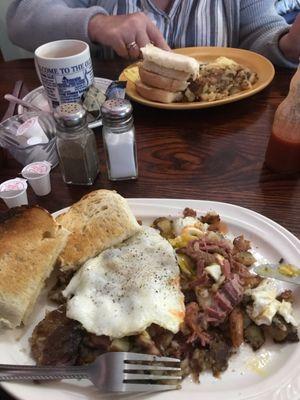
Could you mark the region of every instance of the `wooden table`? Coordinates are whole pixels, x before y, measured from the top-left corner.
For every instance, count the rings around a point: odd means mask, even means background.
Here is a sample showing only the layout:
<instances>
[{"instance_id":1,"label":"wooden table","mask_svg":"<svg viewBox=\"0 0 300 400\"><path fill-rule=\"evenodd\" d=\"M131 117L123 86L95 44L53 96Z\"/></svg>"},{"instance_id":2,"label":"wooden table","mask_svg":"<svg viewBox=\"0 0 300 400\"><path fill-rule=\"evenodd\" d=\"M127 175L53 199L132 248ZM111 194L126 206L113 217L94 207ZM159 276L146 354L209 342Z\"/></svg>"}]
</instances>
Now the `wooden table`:
<instances>
[{"instance_id":1,"label":"wooden table","mask_svg":"<svg viewBox=\"0 0 300 400\"><path fill-rule=\"evenodd\" d=\"M275 109L287 94L289 82L294 71L278 69L274 80L270 86L262 92L246 100L220 107L203 110L185 111L168 111L148 108L134 103L134 114L137 137L139 172L139 179L135 181L113 183L107 180L104 155L100 130L96 131L101 159L101 174L92 187L84 187L68 186L63 183L58 166L51 172L52 192L46 197L36 197L30 188L28 194L30 204L38 204L53 212L71 204L89 191L101 188L114 189L126 197L144 197L196 199L220 201L243 206L258 212L276 221L300 238L300 186L299 175L288 176L270 172L264 165L264 156L270 132ZM7 102L1 99L5 93L11 92L15 81L21 78L30 90L39 85L32 60L21 60L0 64L0 119L6 110ZM95 75L115 79L124 66L121 62L103 62L94 60ZM6 164L0 171L0 182L17 176L22 168L18 163L9 158ZM4 392L0 390L0 400L12 400ZM1 202L0 212L7 210L5 204Z\"/></svg>"}]
</instances>

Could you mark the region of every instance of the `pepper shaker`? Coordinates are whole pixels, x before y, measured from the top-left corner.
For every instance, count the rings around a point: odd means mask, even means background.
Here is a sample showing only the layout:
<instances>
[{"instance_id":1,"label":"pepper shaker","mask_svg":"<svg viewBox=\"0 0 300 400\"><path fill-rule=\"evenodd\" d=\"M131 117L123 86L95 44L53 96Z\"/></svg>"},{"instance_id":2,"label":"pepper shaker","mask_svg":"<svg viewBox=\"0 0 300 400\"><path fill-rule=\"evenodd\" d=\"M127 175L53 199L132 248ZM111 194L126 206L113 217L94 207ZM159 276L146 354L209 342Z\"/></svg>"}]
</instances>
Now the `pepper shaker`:
<instances>
[{"instance_id":1,"label":"pepper shaker","mask_svg":"<svg viewBox=\"0 0 300 400\"><path fill-rule=\"evenodd\" d=\"M101 110L103 125L102 129L104 146L106 156L108 172L108 178L111 180L123 180L136 179L138 175L137 159L136 154L135 129L133 123L132 111L133 111L131 103L128 100L116 98L105 101L102 106Z\"/></svg>"},{"instance_id":2,"label":"pepper shaker","mask_svg":"<svg viewBox=\"0 0 300 400\"><path fill-rule=\"evenodd\" d=\"M85 185L92 185L98 174L100 169L100 165L94 132L88 127L86 119L86 112L80 104L76 103L66 103L58 106L54 112L54 116L57 123L57 138L56 142L62 175L64 182L68 184Z\"/></svg>"}]
</instances>

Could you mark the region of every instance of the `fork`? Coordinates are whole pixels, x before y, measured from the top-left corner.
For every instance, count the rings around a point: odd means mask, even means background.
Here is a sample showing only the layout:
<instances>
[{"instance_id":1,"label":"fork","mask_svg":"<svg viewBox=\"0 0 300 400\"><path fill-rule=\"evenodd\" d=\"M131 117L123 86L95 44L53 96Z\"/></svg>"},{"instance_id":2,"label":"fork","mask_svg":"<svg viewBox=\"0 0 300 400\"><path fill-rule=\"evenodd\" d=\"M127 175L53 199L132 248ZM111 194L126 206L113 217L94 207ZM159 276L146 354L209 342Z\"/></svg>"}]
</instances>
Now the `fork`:
<instances>
[{"instance_id":1,"label":"fork","mask_svg":"<svg viewBox=\"0 0 300 400\"><path fill-rule=\"evenodd\" d=\"M100 390L104 392L144 392L161 391L179 389L182 377L177 374L181 371L179 359L135 353L123 352L110 352L99 356L93 363L82 366L70 366L62 367L18 365L12 365L0 364L0 381L41 380L72 379L88 379Z\"/></svg>"}]
</instances>

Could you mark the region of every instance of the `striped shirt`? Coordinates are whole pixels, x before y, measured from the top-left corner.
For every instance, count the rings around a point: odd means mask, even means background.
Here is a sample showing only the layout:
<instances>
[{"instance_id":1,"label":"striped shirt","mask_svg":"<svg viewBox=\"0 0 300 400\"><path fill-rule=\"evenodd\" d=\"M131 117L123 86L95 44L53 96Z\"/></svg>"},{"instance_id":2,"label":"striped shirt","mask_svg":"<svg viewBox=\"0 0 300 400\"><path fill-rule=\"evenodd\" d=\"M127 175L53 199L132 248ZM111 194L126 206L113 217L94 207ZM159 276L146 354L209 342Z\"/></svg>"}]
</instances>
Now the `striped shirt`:
<instances>
[{"instance_id":1,"label":"striped shirt","mask_svg":"<svg viewBox=\"0 0 300 400\"><path fill-rule=\"evenodd\" d=\"M171 48L176 48L192 46L221 46L246 48L263 54L276 64L286 66L294 67L295 65L284 58L278 47L278 41L281 35L288 31L288 26L283 18L279 16L274 7L274 0L174 0L168 12L161 11L151 0L14 0L10 6L7 15L8 31L11 38L15 43L27 49L32 50L43 43L64 38L76 38L89 42L87 30L89 19L96 14L117 15L144 12L157 26ZM110 58L114 56L112 50L101 46L97 46L97 53L102 58Z\"/></svg>"},{"instance_id":2,"label":"striped shirt","mask_svg":"<svg viewBox=\"0 0 300 400\"><path fill-rule=\"evenodd\" d=\"M277 0L275 1L275 5L277 12L281 15L283 15L290 12L295 11L300 11L300 0Z\"/></svg>"}]
</instances>

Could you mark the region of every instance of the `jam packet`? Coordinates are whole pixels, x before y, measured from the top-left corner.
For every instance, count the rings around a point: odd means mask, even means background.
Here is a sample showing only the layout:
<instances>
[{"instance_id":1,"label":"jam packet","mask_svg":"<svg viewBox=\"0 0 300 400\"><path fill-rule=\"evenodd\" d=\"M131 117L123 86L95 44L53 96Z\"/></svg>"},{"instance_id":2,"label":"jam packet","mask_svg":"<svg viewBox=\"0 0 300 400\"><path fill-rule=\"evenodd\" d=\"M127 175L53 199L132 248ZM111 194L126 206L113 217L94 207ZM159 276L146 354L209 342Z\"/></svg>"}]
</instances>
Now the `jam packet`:
<instances>
[{"instance_id":1,"label":"jam packet","mask_svg":"<svg viewBox=\"0 0 300 400\"><path fill-rule=\"evenodd\" d=\"M97 78L87 91L85 95L83 103L83 107L95 118L100 118L101 114L100 110L102 105L106 100L115 98L119 98L124 99L125 97L126 81L112 81L107 79Z\"/></svg>"}]
</instances>

